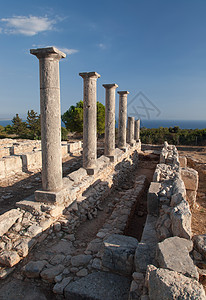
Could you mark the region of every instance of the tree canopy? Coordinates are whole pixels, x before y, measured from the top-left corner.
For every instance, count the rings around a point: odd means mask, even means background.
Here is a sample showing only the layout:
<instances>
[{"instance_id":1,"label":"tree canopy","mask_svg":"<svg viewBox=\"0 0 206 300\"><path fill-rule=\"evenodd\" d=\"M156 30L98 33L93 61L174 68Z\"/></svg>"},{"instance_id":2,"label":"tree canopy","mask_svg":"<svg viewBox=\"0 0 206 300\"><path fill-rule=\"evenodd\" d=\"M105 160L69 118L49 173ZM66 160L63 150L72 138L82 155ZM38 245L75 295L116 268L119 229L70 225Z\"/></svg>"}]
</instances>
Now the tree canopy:
<instances>
[{"instance_id":1,"label":"tree canopy","mask_svg":"<svg viewBox=\"0 0 206 300\"><path fill-rule=\"evenodd\" d=\"M62 120L64 123L67 129L68 130L72 132L82 133L83 131L83 101L79 101L75 106L72 105L62 116ZM105 107L102 103L98 102L97 103L97 133L100 134L104 133L105 129Z\"/></svg>"}]
</instances>

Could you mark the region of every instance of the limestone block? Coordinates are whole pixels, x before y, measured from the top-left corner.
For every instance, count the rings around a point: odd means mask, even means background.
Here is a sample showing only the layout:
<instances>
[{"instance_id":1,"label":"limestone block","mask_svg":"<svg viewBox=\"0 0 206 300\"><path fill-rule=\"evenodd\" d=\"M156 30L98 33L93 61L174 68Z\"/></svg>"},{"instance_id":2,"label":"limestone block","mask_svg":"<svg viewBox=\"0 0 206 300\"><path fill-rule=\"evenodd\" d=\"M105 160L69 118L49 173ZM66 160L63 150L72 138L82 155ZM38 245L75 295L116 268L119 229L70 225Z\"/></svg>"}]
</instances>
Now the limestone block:
<instances>
[{"instance_id":1,"label":"limestone block","mask_svg":"<svg viewBox=\"0 0 206 300\"><path fill-rule=\"evenodd\" d=\"M5 178L6 177L5 166L4 159L0 159L0 180Z\"/></svg>"},{"instance_id":2,"label":"limestone block","mask_svg":"<svg viewBox=\"0 0 206 300\"><path fill-rule=\"evenodd\" d=\"M15 174L16 173L22 172L22 160L20 156L10 156L5 158L4 157L5 166L5 170L6 176L11 176Z\"/></svg>"},{"instance_id":3,"label":"limestone block","mask_svg":"<svg viewBox=\"0 0 206 300\"><path fill-rule=\"evenodd\" d=\"M0 158L2 158L6 156L9 156L10 154L10 148L8 147L3 147L5 148L1 148L0 151Z\"/></svg>"},{"instance_id":4,"label":"limestone block","mask_svg":"<svg viewBox=\"0 0 206 300\"><path fill-rule=\"evenodd\" d=\"M24 201L20 201L16 203L16 206L27 211L32 212L30 213L35 212L40 213L41 211L41 207L42 203L41 202L37 202L28 200L22 200Z\"/></svg>"},{"instance_id":5,"label":"limestone block","mask_svg":"<svg viewBox=\"0 0 206 300\"><path fill-rule=\"evenodd\" d=\"M156 217L159 213L159 203L158 194L161 188L161 184L157 182L151 182L148 192L147 197L147 206L148 214L152 215L156 215Z\"/></svg>"},{"instance_id":6,"label":"limestone block","mask_svg":"<svg viewBox=\"0 0 206 300\"><path fill-rule=\"evenodd\" d=\"M107 157L103 155L102 156L98 158L96 163L97 171L98 172L102 171L105 167L106 169L110 163L110 161L109 157Z\"/></svg>"},{"instance_id":7,"label":"limestone block","mask_svg":"<svg viewBox=\"0 0 206 300\"><path fill-rule=\"evenodd\" d=\"M63 157L67 155L68 153L68 145L67 144L63 144L61 145L62 157Z\"/></svg>"},{"instance_id":8,"label":"limestone block","mask_svg":"<svg viewBox=\"0 0 206 300\"><path fill-rule=\"evenodd\" d=\"M187 166L187 160L186 156L179 156L180 167L186 168Z\"/></svg>"},{"instance_id":9,"label":"limestone block","mask_svg":"<svg viewBox=\"0 0 206 300\"><path fill-rule=\"evenodd\" d=\"M177 236L188 239L191 239L192 235L191 224L191 213L189 207L189 205L187 201L183 200L182 202L172 209L170 215L172 223L172 232L174 236Z\"/></svg>"},{"instance_id":10,"label":"limestone block","mask_svg":"<svg viewBox=\"0 0 206 300\"><path fill-rule=\"evenodd\" d=\"M82 142L80 141L72 143L70 143L68 145L68 152L72 153L76 151L81 149L82 147Z\"/></svg>"},{"instance_id":11,"label":"limestone block","mask_svg":"<svg viewBox=\"0 0 206 300\"><path fill-rule=\"evenodd\" d=\"M149 299L152 300L163 300L168 299L166 300L181 299L190 300L199 299L204 300L206 299L204 290L202 285L197 281L195 279L189 278L177 272L165 269L158 269L153 266L153 269L149 271L147 275L148 279Z\"/></svg>"},{"instance_id":12,"label":"limestone block","mask_svg":"<svg viewBox=\"0 0 206 300\"><path fill-rule=\"evenodd\" d=\"M135 264L136 271L145 273L147 268L148 263L149 264L153 264L155 259L156 250L156 246L158 241L155 226L156 228L157 217L152 216L148 214L146 221L141 240L136 249L134 260Z\"/></svg>"},{"instance_id":13,"label":"limestone block","mask_svg":"<svg viewBox=\"0 0 206 300\"><path fill-rule=\"evenodd\" d=\"M65 202L66 202L69 197L68 193L66 189L61 189L61 190L54 192L39 190L35 191L35 200L39 202L50 203L57 203L61 204Z\"/></svg>"},{"instance_id":14,"label":"limestone block","mask_svg":"<svg viewBox=\"0 0 206 300\"><path fill-rule=\"evenodd\" d=\"M194 245L195 247L198 251L204 258L206 261L206 234L201 234L203 235L196 235L193 237Z\"/></svg>"},{"instance_id":15,"label":"limestone block","mask_svg":"<svg viewBox=\"0 0 206 300\"><path fill-rule=\"evenodd\" d=\"M198 182L199 178L198 173L197 171L191 168L185 167L187 168L181 168L181 176L184 182L185 186L187 190L192 190L197 191L198 187Z\"/></svg>"},{"instance_id":16,"label":"limestone block","mask_svg":"<svg viewBox=\"0 0 206 300\"><path fill-rule=\"evenodd\" d=\"M179 178L176 178L173 184L173 188L172 193L173 195L178 194L182 195L183 198L187 197L186 196L186 190L184 182L181 178L177 177Z\"/></svg>"},{"instance_id":17,"label":"limestone block","mask_svg":"<svg viewBox=\"0 0 206 300\"><path fill-rule=\"evenodd\" d=\"M136 248L137 248L138 242L135 238L120 235L116 234L112 234L104 240L103 244L104 244L102 263L103 266L108 268L111 270L122 273L123 274L132 274L133 268L133 261Z\"/></svg>"},{"instance_id":18,"label":"limestone block","mask_svg":"<svg viewBox=\"0 0 206 300\"><path fill-rule=\"evenodd\" d=\"M190 208L193 208L195 205L196 201L197 191L189 190L188 189L186 193L187 195L187 200L190 206Z\"/></svg>"},{"instance_id":19,"label":"limestone block","mask_svg":"<svg viewBox=\"0 0 206 300\"><path fill-rule=\"evenodd\" d=\"M17 209L13 209L9 211L8 211L0 216L0 236L1 236L6 233L9 229L16 221L16 220L22 216L22 213Z\"/></svg>"},{"instance_id":20,"label":"limestone block","mask_svg":"<svg viewBox=\"0 0 206 300\"><path fill-rule=\"evenodd\" d=\"M162 242L157 245L156 259L157 259L159 266L159 267L172 270L181 273L186 276L196 278L198 281L199 277L196 266L194 264L189 254L189 252L193 250L193 245L192 241L174 236L176 237L171 237L166 239Z\"/></svg>"},{"instance_id":21,"label":"limestone block","mask_svg":"<svg viewBox=\"0 0 206 300\"><path fill-rule=\"evenodd\" d=\"M111 300L115 300L119 299L124 300L128 300L129 291L130 287L130 279L126 277L115 274L103 272L94 272L81 279L68 284L64 290L65 299L90 299L101 300L105 299Z\"/></svg>"},{"instance_id":22,"label":"limestone block","mask_svg":"<svg viewBox=\"0 0 206 300\"><path fill-rule=\"evenodd\" d=\"M5 250L0 253L0 264L2 264L4 266L12 267L17 264L20 260L20 258L17 252L15 251L9 251Z\"/></svg>"},{"instance_id":23,"label":"limestone block","mask_svg":"<svg viewBox=\"0 0 206 300\"><path fill-rule=\"evenodd\" d=\"M79 169L69 174L68 177L70 179L76 184L82 181L82 179L86 177L87 175L87 173L85 169L83 168L79 168Z\"/></svg>"},{"instance_id":24,"label":"limestone block","mask_svg":"<svg viewBox=\"0 0 206 300\"><path fill-rule=\"evenodd\" d=\"M31 152L24 154L21 155L23 164L23 168L28 171L32 171L38 169L42 167L42 152L40 151L35 151Z\"/></svg>"}]
</instances>

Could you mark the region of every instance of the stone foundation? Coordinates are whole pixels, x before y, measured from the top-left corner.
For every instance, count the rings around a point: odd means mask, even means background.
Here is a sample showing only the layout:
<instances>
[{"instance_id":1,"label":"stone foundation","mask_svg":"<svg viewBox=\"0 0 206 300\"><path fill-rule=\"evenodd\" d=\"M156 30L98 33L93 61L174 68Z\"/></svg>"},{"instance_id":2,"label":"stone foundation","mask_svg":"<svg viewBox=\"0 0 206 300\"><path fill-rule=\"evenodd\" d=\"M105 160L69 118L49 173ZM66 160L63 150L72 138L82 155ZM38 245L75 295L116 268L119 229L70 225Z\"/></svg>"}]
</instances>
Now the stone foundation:
<instances>
[{"instance_id":1,"label":"stone foundation","mask_svg":"<svg viewBox=\"0 0 206 300\"><path fill-rule=\"evenodd\" d=\"M42 158L41 145L41 141L36 141L28 140L23 142L19 142L8 139L1 139L0 160L0 180L6 179L15 175L16 174L20 174L23 172L37 172L41 170L42 166ZM82 151L82 141L78 141L73 143L62 142L61 148L62 152L62 157L64 158L68 156L72 156L76 152Z\"/></svg>"}]
</instances>

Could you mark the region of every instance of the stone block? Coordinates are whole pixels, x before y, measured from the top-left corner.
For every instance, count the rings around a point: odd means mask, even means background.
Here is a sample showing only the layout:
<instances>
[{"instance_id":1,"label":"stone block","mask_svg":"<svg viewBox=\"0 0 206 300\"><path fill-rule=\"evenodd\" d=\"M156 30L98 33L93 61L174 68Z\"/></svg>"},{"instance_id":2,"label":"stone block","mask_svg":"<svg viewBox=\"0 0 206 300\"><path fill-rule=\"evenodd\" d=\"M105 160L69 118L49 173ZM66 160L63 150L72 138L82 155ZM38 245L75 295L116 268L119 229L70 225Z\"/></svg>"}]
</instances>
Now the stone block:
<instances>
[{"instance_id":1,"label":"stone block","mask_svg":"<svg viewBox=\"0 0 206 300\"><path fill-rule=\"evenodd\" d=\"M188 202L185 200L182 201L182 202L172 209L170 213L170 217L172 222L172 232L174 236L177 236L188 239L191 239L192 235L191 224L191 218L192 218Z\"/></svg>"},{"instance_id":2,"label":"stone block","mask_svg":"<svg viewBox=\"0 0 206 300\"><path fill-rule=\"evenodd\" d=\"M158 194L161 188L161 184L157 182L151 182L148 192L147 197L147 206L148 214L158 216L159 212L159 201Z\"/></svg>"},{"instance_id":3,"label":"stone block","mask_svg":"<svg viewBox=\"0 0 206 300\"><path fill-rule=\"evenodd\" d=\"M9 251L5 250L0 253L0 264L4 266L12 267L17 264L20 260L20 257L16 251Z\"/></svg>"},{"instance_id":4,"label":"stone block","mask_svg":"<svg viewBox=\"0 0 206 300\"><path fill-rule=\"evenodd\" d=\"M206 261L206 234L201 234L203 235L196 235L193 237L194 245L194 246L197 250L203 257Z\"/></svg>"},{"instance_id":5,"label":"stone block","mask_svg":"<svg viewBox=\"0 0 206 300\"><path fill-rule=\"evenodd\" d=\"M149 297L150 300L163 300L168 299L166 300L181 299L190 300L199 299L206 300L204 289L202 285L197 281L191 278L185 276L177 272L165 269L158 269L154 267L145 275L148 279L148 283ZM149 270L149 265L148 268Z\"/></svg>"},{"instance_id":6,"label":"stone block","mask_svg":"<svg viewBox=\"0 0 206 300\"><path fill-rule=\"evenodd\" d=\"M157 238L156 229L155 229L157 221L158 218L154 216L148 215L146 221L142 236L141 241L138 245L136 250L134 260L136 271L145 273L147 268L148 263L149 264L153 264L155 259L156 250L156 246L158 241Z\"/></svg>"},{"instance_id":7,"label":"stone block","mask_svg":"<svg viewBox=\"0 0 206 300\"><path fill-rule=\"evenodd\" d=\"M186 191L187 196L186 198L190 206L190 208L194 208L195 206L196 201L197 191L189 190Z\"/></svg>"},{"instance_id":8,"label":"stone block","mask_svg":"<svg viewBox=\"0 0 206 300\"><path fill-rule=\"evenodd\" d=\"M0 159L0 180L5 178L6 176L5 168L4 159Z\"/></svg>"},{"instance_id":9,"label":"stone block","mask_svg":"<svg viewBox=\"0 0 206 300\"><path fill-rule=\"evenodd\" d=\"M193 245L192 241L174 236L176 237L171 237L166 239L162 242L157 244L156 258L159 265L159 267L172 270L181 273L186 276L191 277L192 277L198 280L200 278L199 277L196 266L194 264L189 254L189 252L193 250Z\"/></svg>"},{"instance_id":10,"label":"stone block","mask_svg":"<svg viewBox=\"0 0 206 300\"><path fill-rule=\"evenodd\" d=\"M21 156L11 156L4 158L5 168L5 172L6 176L11 176L15 174L15 173L19 173L22 172L22 161Z\"/></svg>"},{"instance_id":11,"label":"stone block","mask_svg":"<svg viewBox=\"0 0 206 300\"><path fill-rule=\"evenodd\" d=\"M21 156L23 164L23 169L27 171L33 171L42 167L42 152L40 151L35 151L24 154L21 154Z\"/></svg>"},{"instance_id":12,"label":"stone block","mask_svg":"<svg viewBox=\"0 0 206 300\"><path fill-rule=\"evenodd\" d=\"M65 157L68 153L68 145L66 144L61 144L62 157Z\"/></svg>"},{"instance_id":13,"label":"stone block","mask_svg":"<svg viewBox=\"0 0 206 300\"><path fill-rule=\"evenodd\" d=\"M186 190L192 190L197 191L198 187L198 183L199 179L198 172L195 170L191 168L185 167L187 168L181 168L181 175L182 179L184 182Z\"/></svg>"},{"instance_id":14,"label":"stone block","mask_svg":"<svg viewBox=\"0 0 206 300\"><path fill-rule=\"evenodd\" d=\"M61 204L65 202L67 202L67 200L69 197L68 193L65 188L64 189L54 192L39 190L35 191L35 200L39 202L49 203L53 203L53 204L57 203Z\"/></svg>"},{"instance_id":15,"label":"stone block","mask_svg":"<svg viewBox=\"0 0 206 300\"><path fill-rule=\"evenodd\" d=\"M85 169L83 168L79 168L79 169L73 172L68 175L69 179L70 179L76 184L82 181L82 179L86 177L87 175L87 173Z\"/></svg>"},{"instance_id":16,"label":"stone block","mask_svg":"<svg viewBox=\"0 0 206 300\"><path fill-rule=\"evenodd\" d=\"M42 203L33 201L25 200L21 201L20 201L16 203L16 206L20 208L30 212L33 213L31 212L36 212L40 213L41 211L41 207Z\"/></svg>"},{"instance_id":17,"label":"stone block","mask_svg":"<svg viewBox=\"0 0 206 300\"><path fill-rule=\"evenodd\" d=\"M43 269L47 263L46 259L41 261L31 261L24 266L23 271L26 276L30 278L38 278L40 275L40 273Z\"/></svg>"},{"instance_id":18,"label":"stone block","mask_svg":"<svg viewBox=\"0 0 206 300\"><path fill-rule=\"evenodd\" d=\"M78 150L81 150L82 146L82 142L80 141L72 143L70 143L68 145L68 152L72 153Z\"/></svg>"},{"instance_id":19,"label":"stone block","mask_svg":"<svg viewBox=\"0 0 206 300\"><path fill-rule=\"evenodd\" d=\"M22 217L22 212L21 212L17 209L12 209L1 215L0 216L0 236L1 236L7 232L14 224L17 220L18 218Z\"/></svg>"},{"instance_id":20,"label":"stone block","mask_svg":"<svg viewBox=\"0 0 206 300\"><path fill-rule=\"evenodd\" d=\"M46 268L40 273L40 276L45 280L52 283L53 281L54 283L54 278L58 275L63 271L65 267L62 265L60 264L58 265Z\"/></svg>"},{"instance_id":21,"label":"stone block","mask_svg":"<svg viewBox=\"0 0 206 300\"><path fill-rule=\"evenodd\" d=\"M73 256L71 259L71 265L74 267L78 267L82 266L81 267L88 264L89 262L92 258L92 256L90 255L78 254L80 255Z\"/></svg>"},{"instance_id":22,"label":"stone block","mask_svg":"<svg viewBox=\"0 0 206 300\"><path fill-rule=\"evenodd\" d=\"M64 290L64 294L65 298L70 300L79 299L101 300L105 299L110 300L115 300L119 299L124 300L128 300L129 291L130 287L130 279L119 275L103 272L94 272L81 279L74 282L68 284Z\"/></svg>"},{"instance_id":23,"label":"stone block","mask_svg":"<svg viewBox=\"0 0 206 300\"><path fill-rule=\"evenodd\" d=\"M104 247L102 261L102 265L113 271L118 272L122 274L128 274L126 275L132 274L133 270L133 263L135 251L137 247L138 243L138 242L135 238L116 234L112 234L103 241Z\"/></svg>"},{"instance_id":24,"label":"stone block","mask_svg":"<svg viewBox=\"0 0 206 300\"><path fill-rule=\"evenodd\" d=\"M186 156L179 156L180 167L186 168L187 166L187 160Z\"/></svg>"},{"instance_id":25,"label":"stone block","mask_svg":"<svg viewBox=\"0 0 206 300\"><path fill-rule=\"evenodd\" d=\"M181 178L177 177L179 178L176 178L173 184L172 193L173 195L177 194L181 194L184 199L186 196L186 190L184 182Z\"/></svg>"}]
</instances>

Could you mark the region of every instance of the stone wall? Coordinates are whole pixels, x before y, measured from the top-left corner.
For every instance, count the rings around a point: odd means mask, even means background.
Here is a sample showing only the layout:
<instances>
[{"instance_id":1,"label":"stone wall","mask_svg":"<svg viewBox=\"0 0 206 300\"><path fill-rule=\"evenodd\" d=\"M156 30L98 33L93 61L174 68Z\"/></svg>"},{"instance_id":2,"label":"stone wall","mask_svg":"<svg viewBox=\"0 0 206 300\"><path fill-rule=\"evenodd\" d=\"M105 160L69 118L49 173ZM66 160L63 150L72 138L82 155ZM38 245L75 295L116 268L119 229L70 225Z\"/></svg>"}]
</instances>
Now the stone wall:
<instances>
[{"instance_id":1,"label":"stone wall","mask_svg":"<svg viewBox=\"0 0 206 300\"><path fill-rule=\"evenodd\" d=\"M194 252L192 239L190 202L188 198L188 191L197 191L198 183L198 174L195 170L186 167L184 158L182 163L184 167L180 167L180 161L176 146L165 144L160 155L160 164L157 165L151 185L148 192L148 215L141 240L136 249L135 256L135 265L136 271L133 275L133 281L130 290L130 299L138 299L142 295L143 299L187 299L205 299L205 293L202 285L198 282L199 278L198 268L194 265ZM196 193L194 196L192 206L195 202Z\"/></svg>"},{"instance_id":2,"label":"stone wall","mask_svg":"<svg viewBox=\"0 0 206 300\"><path fill-rule=\"evenodd\" d=\"M14 266L27 255L29 251L36 243L44 240L51 231L51 227L56 221L66 233L72 233L75 227L85 220L95 217L100 208L101 200L109 194L114 187L122 183L129 172L138 165L138 153L141 146L139 142L136 147L129 147L127 153L117 148L115 151L116 161L112 163L109 158L102 156L97 159L97 168L95 174L88 176L86 170L82 168L74 172L63 178L65 188L64 192L64 196L60 202L56 203L35 202L34 195L17 203L18 208L9 211L0 216L0 234L1 238L0 245L0 278L3 278L12 271ZM127 213L125 219L125 227L127 220Z\"/></svg>"},{"instance_id":3,"label":"stone wall","mask_svg":"<svg viewBox=\"0 0 206 300\"><path fill-rule=\"evenodd\" d=\"M1 139L0 158L0 180L10 177L23 172L28 172L38 171L42 168L42 164L41 141L36 141L28 140L21 142L17 142L16 140L6 139ZM82 150L82 141L78 141L73 143L63 142L61 146L62 154L63 159L68 155L72 155L74 152Z\"/></svg>"}]
</instances>

